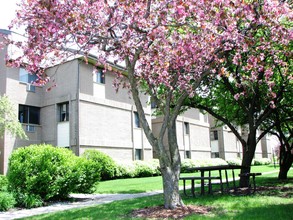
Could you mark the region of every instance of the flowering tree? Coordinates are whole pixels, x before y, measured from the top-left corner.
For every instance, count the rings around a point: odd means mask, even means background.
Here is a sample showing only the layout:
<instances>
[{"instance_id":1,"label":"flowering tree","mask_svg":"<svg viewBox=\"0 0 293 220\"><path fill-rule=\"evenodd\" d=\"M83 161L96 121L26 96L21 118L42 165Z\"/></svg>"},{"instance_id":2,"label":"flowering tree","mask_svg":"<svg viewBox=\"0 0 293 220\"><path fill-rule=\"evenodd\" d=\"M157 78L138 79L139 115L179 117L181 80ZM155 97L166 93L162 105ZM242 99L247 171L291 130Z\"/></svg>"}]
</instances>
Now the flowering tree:
<instances>
[{"instance_id":1,"label":"flowering tree","mask_svg":"<svg viewBox=\"0 0 293 220\"><path fill-rule=\"evenodd\" d=\"M287 174L291 167L293 162L293 110L292 106L293 96L293 89L292 85L293 81L291 81L284 90L283 94L283 98L277 107L274 109L272 114L266 120L262 127L263 130L270 130L270 133L278 137L280 144L278 151L280 170L278 177L280 179L287 179Z\"/></svg>"},{"instance_id":2,"label":"flowering tree","mask_svg":"<svg viewBox=\"0 0 293 220\"><path fill-rule=\"evenodd\" d=\"M97 65L101 65L110 70L109 59L113 64L122 63L125 67L124 74L117 72L118 78L127 78L129 87L139 115L144 132L159 158L163 180L164 195L166 208L172 208L183 205L179 193L178 184L180 168L180 157L177 144L175 123L177 116L182 110L183 104L187 97L192 97L202 78L209 74L218 72L218 66L225 61L225 53L233 47L239 47L234 59L236 63L242 50L246 50L249 46L246 42L247 37L244 33L251 28L250 24L255 20L253 13L254 9L252 2L236 0L231 2L222 0L209 1L203 0L176 1L168 0L116 1L98 0L23 0L16 18L13 22L14 27L25 25L27 42L9 42L22 49L23 55L13 60L11 64L17 66L25 62L27 71L39 74L39 85L48 81L41 66L51 65L67 59L69 55L81 54L87 57L91 52L97 55ZM139 96L141 90L149 94L156 103L159 109L164 115L163 122L159 135L155 137L146 119ZM283 5L276 13L267 13L259 22L272 24L277 29L273 31L279 34L283 31L279 25L278 18L283 14L288 14L287 8ZM275 1L265 1L264 8L269 12L278 6ZM286 45L289 34L286 30L284 40L276 34L276 38ZM167 135L168 145L164 147L163 138ZM115 85L119 86L122 81L115 81ZM254 56L249 54L254 65Z\"/></svg>"},{"instance_id":3,"label":"flowering tree","mask_svg":"<svg viewBox=\"0 0 293 220\"><path fill-rule=\"evenodd\" d=\"M231 29L234 34L232 38L224 43L225 50L221 55L222 59L217 65L217 77L207 76L198 90L198 96L192 99L189 103L190 106L203 109L228 126L242 144L243 154L242 166L246 167L241 170L242 173L250 172L251 163L254 156L257 143L273 128L270 124L265 129L263 125L272 115L276 109L281 110L285 94L292 85L292 45L292 23L288 22L288 18L292 17L292 12L286 4L280 4L276 1L255 1L251 4L242 3L236 7L239 7L237 17L225 13L221 16L231 18L230 22L226 23L228 19L221 21L223 26ZM247 187L248 181L248 177L241 177L240 184ZM237 128L240 125L243 128L241 133Z\"/></svg>"}]
</instances>

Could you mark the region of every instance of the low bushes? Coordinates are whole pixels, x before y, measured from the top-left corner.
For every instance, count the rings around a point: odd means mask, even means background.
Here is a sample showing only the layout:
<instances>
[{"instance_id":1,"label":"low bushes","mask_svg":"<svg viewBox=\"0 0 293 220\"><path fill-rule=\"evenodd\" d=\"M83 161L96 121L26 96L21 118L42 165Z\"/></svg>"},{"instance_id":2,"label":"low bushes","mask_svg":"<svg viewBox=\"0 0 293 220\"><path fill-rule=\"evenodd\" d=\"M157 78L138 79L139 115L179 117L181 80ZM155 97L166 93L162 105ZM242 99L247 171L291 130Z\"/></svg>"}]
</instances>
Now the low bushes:
<instances>
[{"instance_id":1,"label":"low bushes","mask_svg":"<svg viewBox=\"0 0 293 220\"><path fill-rule=\"evenodd\" d=\"M25 148L20 148L13 152L9 161L9 169L7 175L9 182L9 189L15 196L18 205L29 208L34 207L41 206L44 201L66 198L70 192L84 192L90 189L95 182L99 180L99 172L96 172L96 166L92 162L76 156L70 150L62 148L54 147L50 145L32 145Z\"/></svg>"},{"instance_id":2,"label":"low bushes","mask_svg":"<svg viewBox=\"0 0 293 220\"><path fill-rule=\"evenodd\" d=\"M0 192L6 192L7 190L8 184L8 180L6 176L2 175L0 175Z\"/></svg>"},{"instance_id":3,"label":"low bushes","mask_svg":"<svg viewBox=\"0 0 293 220\"><path fill-rule=\"evenodd\" d=\"M254 164L252 165L267 165L271 164L271 160L268 158L255 158L254 160Z\"/></svg>"},{"instance_id":4,"label":"low bushes","mask_svg":"<svg viewBox=\"0 0 293 220\"><path fill-rule=\"evenodd\" d=\"M227 162L225 160L218 158L212 158L210 159L195 159L197 160L189 159L183 159L181 163L181 171L182 173L195 172L193 171L188 170L193 167L213 166L222 165L227 165Z\"/></svg>"},{"instance_id":5,"label":"low bushes","mask_svg":"<svg viewBox=\"0 0 293 220\"><path fill-rule=\"evenodd\" d=\"M0 175L0 211L5 211L13 207L15 207L14 206L16 202L12 193L10 193L7 191L8 187L8 181L6 177L7 176Z\"/></svg>"},{"instance_id":6,"label":"low bushes","mask_svg":"<svg viewBox=\"0 0 293 220\"><path fill-rule=\"evenodd\" d=\"M239 158L229 158L231 159L227 159L226 162L230 165L239 165L239 167L242 163L242 160Z\"/></svg>"},{"instance_id":7,"label":"low bushes","mask_svg":"<svg viewBox=\"0 0 293 220\"><path fill-rule=\"evenodd\" d=\"M147 177L160 175L159 166L159 161L156 159L151 159L153 160L145 161L136 160L138 161L132 161L116 162L116 169L115 178L126 178L143 177Z\"/></svg>"},{"instance_id":8,"label":"low bushes","mask_svg":"<svg viewBox=\"0 0 293 220\"><path fill-rule=\"evenodd\" d=\"M0 192L0 211L5 211L11 208L13 208L16 203L15 199L13 195L14 194L12 194L8 192Z\"/></svg>"},{"instance_id":9,"label":"low bushes","mask_svg":"<svg viewBox=\"0 0 293 220\"><path fill-rule=\"evenodd\" d=\"M109 156L108 155L97 150L86 150L82 155L82 157L92 161L93 162L97 165L97 169L100 169L101 180L109 180L113 178L115 174L116 166L116 165L113 159Z\"/></svg>"}]
</instances>

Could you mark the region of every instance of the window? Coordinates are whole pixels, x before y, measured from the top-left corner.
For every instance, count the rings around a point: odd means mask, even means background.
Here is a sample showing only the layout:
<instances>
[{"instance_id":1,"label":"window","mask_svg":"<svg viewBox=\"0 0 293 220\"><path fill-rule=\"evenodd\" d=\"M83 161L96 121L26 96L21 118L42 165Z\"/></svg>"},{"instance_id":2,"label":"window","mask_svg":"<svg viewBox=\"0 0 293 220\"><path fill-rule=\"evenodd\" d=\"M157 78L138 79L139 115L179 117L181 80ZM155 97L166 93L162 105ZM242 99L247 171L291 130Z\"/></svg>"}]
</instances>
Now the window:
<instances>
[{"instance_id":1,"label":"window","mask_svg":"<svg viewBox=\"0 0 293 220\"><path fill-rule=\"evenodd\" d=\"M142 150L140 149L135 149L135 160L142 160Z\"/></svg>"},{"instance_id":2,"label":"window","mask_svg":"<svg viewBox=\"0 0 293 220\"><path fill-rule=\"evenodd\" d=\"M219 158L219 152L212 152L211 154L211 158Z\"/></svg>"},{"instance_id":3,"label":"window","mask_svg":"<svg viewBox=\"0 0 293 220\"><path fill-rule=\"evenodd\" d=\"M190 151L185 151L185 158L186 158L190 159L191 157Z\"/></svg>"},{"instance_id":4,"label":"window","mask_svg":"<svg viewBox=\"0 0 293 220\"><path fill-rule=\"evenodd\" d=\"M136 128L140 128L141 126L140 127L140 122L138 112L134 112L134 120L135 126Z\"/></svg>"},{"instance_id":5,"label":"window","mask_svg":"<svg viewBox=\"0 0 293 220\"><path fill-rule=\"evenodd\" d=\"M214 140L218 140L218 131L213 131L213 134Z\"/></svg>"},{"instance_id":6,"label":"window","mask_svg":"<svg viewBox=\"0 0 293 220\"><path fill-rule=\"evenodd\" d=\"M40 124L40 108L36 107L23 105L19 105L19 120L21 123L32 124Z\"/></svg>"},{"instance_id":7,"label":"window","mask_svg":"<svg viewBox=\"0 0 293 220\"><path fill-rule=\"evenodd\" d=\"M24 68L20 68L19 71L19 81L21 82L29 84L27 86L27 91L31 91L34 92L35 90L35 86L31 85L32 83L36 81L38 77L37 76L36 74L29 74Z\"/></svg>"},{"instance_id":8,"label":"window","mask_svg":"<svg viewBox=\"0 0 293 220\"><path fill-rule=\"evenodd\" d=\"M218 132L216 129L215 131L211 131L210 135L211 134L210 140L211 138L211 141L218 140Z\"/></svg>"},{"instance_id":9,"label":"window","mask_svg":"<svg viewBox=\"0 0 293 220\"><path fill-rule=\"evenodd\" d=\"M96 69L95 73L94 71L94 77L93 75L94 79L94 82L98 83L105 84L105 74L102 69Z\"/></svg>"},{"instance_id":10,"label":"window","mask_svg":"<svg viewBox=\"0 0 293 220\"><path fill-rule=\"evenodd\" d=\"M65 121L69 121L69 103L67 102L68 103L63 103L58 105L59 113L59 120L60 122Z\"/></svg>"},{"instance_id":11,"label":"window","mask_svg":"<svg viewBox=\"0 0 293 220\"><path fill-rule=\"evenodd\" d=\"M190 123L184 122L184 133L187 135L190 133L189 124Z\"/></svg>"}]
</instances>

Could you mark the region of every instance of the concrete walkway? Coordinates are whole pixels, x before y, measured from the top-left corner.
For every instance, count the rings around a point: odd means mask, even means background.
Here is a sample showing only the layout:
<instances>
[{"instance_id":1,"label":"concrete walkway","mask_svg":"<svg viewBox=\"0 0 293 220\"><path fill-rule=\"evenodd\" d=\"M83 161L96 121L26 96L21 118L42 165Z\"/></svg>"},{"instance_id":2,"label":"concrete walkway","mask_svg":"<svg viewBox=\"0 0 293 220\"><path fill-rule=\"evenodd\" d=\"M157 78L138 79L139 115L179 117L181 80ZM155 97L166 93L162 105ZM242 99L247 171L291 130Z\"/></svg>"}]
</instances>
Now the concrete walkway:
<instances>
[{"instance_id":1,"label":"concrete walkway","mask_svg":"<svg viewBox=\"0 0 293 220\"><path fill-rule=\"evenodd\" d=\"M142 197L154 195L162 193L162 189L158 191L155 191L143 193L133 194L72 194L71 197L77 199L77 202L73 202L71 203L67 202L63 202L57 203L44 207L35 208L31 209L13 209L6 212L0 212L0 220L8 220L22 218L37 215L67 210L70 209L88 207L120 200L125 200L129 199ZM269 172L262 172L263 175L274 173L279 171L271 171ZM200 185L196 183L195 187L200 187ZM230 182L233 179L229 179ZM234 179L239 179L238 177Z\"/></svg>"},{"instance_id":2,"label":"concrete walkway","mask_svg":"<svg viewBox=\"0 0 293 220\"><path fill-rule=\"evenodd\" d=\"M150 192L135 194L72 194L71 197L77 199L77 202L71 202L73 203L66 202L62 202L54 204L49 206L30 209L19 209L21 210L13 209L6 212L0 212L0 220L8 220L22 218L31 216L60 211L68 210L68 209L88 207L101 204L109 203L114 201L123 200L148 196L154 195L162 193L162 191L154 191Z\"/></svg>"}]
</instances>

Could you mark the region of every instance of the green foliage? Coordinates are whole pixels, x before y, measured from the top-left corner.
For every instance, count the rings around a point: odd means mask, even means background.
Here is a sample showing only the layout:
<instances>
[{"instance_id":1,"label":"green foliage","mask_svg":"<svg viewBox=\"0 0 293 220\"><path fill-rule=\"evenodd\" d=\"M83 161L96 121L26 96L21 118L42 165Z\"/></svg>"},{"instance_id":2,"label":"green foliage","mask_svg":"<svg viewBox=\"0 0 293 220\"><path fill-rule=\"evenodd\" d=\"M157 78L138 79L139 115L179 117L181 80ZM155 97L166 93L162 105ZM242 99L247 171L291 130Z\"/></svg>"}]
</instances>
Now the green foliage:
<instances>
[{"instance_id":1,"label":"green foliage","mask_svg":"<svg viewBox=\"0 0 293 220\"><path fill-rule=\"evenodd\" d=\"M226 162L230 165L241 165L242 161L240 158L229 158L231 159L227 159Z\"/></svg>"},{"instance_id":2,"label":"green foliage","mask_svg":"<svg viewBox=\"0 0 293 220\"><path fill-rule=\"evenodd\" d=\"M45 201L54 198L62 198L67 197L72 190L73 187L72 182L72 168L75 161L75 157L71 151L63 148L58 148L48 145L32 145L25 148L20 148L13 152L9 161L9 169L7 175L9 182L10 190L20 195L22 194L37 195Z\"/></svg>"},{"instance_id":3,"label":"green foliage","mask_svg":"<svg viewBox=\"0 0 293 220\"><path fill-rule=\"evenodd\" d=\"M15 199L14 198L13 194L12 194L8 192L0 192L0 211L6 211L11 208L13 208L16 203Z\"/></svg>"},{"instance_id":4,"label":"green foliage","mask_svg":"<svg viewBox=\"0 0 293 220\"><path fill-rule=\"evenodd\" d=\"M64 148L59 148L43 144L41 145L34 145L24 148L20 148L13 152L9 161L9 167L7 175L9 182L9 190L15 194L18 205L30 208L40 206L45 201L65 198L72 192L89 192L95 183L99 180L100 176L99 170L94 162L75 156L72 151Z\"/></svg>"},{"instance_id":5,"label":"green foliage","mask_svg":"<svg viewBox=\"0 0 293 220\"><path fill-rule=\"evenodd\" d=\"M73 173L72 171L73 179L77 182L73 183L74 185L74 192L83 193L92 193L94 189L95 185L100 179L101 169L101 165L91 160L87 160L86 158L78 157L76 161L73 168Z\"/></svg>"},{"instance_id":6,"label":"green foliage","mask_svg":"<svg viewBox=\"0 0 293 220\"><path fill-rule=\"evenodd\" d=\"M281 192L288 187L293 187L292 181L290 182L278 181L277 172L269 176L263 175L257 179L257 186L263 186L265 185L274 187L278 185L278 191L274 192L271 190L267 191L268 195L258 191L257 194L252 196L241 196L225 194L218 194L199 196L195 198L191 197L181 196L186 205L190 205L210 207L210 212L203 215L195 214L182 218L185 219L220 219L238 219L236 220L253 219L273 220L280 219L292 219L292 198L287 195L292 193L289 191ZM34 220L39 219L93 219L93 216L97 216L101 219L122 219L126 220L134 218L130 214L133 210L144 209L142 208L157 206L162 204L163 196L161 195L150 196L139 198L120 201L86 208L67 210L61 212L51 213L33 217ZM161 178L155 177L149 177L151 178L136 179L142 181L136 184L143 189L144 184L146 186L150 185L152 181L146 181L149 179L157 179L158 186L148 191L162 189ZM132 185L133 178L126 180L119 180L125 186L125 190L120 189L118 193L121 191L127 192ZM114 182L116 184L111 188L115 191L110 193L117 193L115 185L120 185L116 183L117 180L112 180L110 181L106 181L104 185L109 187L109 183ZM293 169L289 175L293 176ZM198 194L200 189L201 188L196 188ZM271 171L275 168L270 167ZM257 172L263 172L261 169Z\"/></svg>"},{"instance_id":7,"label":"green foliage","mask_svg":"<svg viewBox=\"0 0 293 220\"><path fill-rule=\"evenodd\" d=\"M8 184L8 180L6 176L2 175L0 175L0 192L6 192L7 190Z\"/></svg>"},{"instance_id":8,"label":"green foliage","mask_svg":"<svg viewBox=\"0 0 293 220\"><path fill-rule=\"evenodd\" d=\"M82 156L83 157L94 162L95 163L97 167L96 168L97 172L100 172L101 178L101 180L108 180L113 178L115 174L116 169L116 165L114 160L109 156L108 155L97 150L86 150Z\"/></svg>"},{"instance_id":9,"label":"green foliage","mask_svg":"<svg viewBox=\"0 0 293 220\"><path fill-rule=\"evenodd\" d=\"M136 161L134 161L134 162L136 177L148 177L152 176L159 175L159 172L157 164L155 162L151 162L138 160Z\"/></svg>"},{"instance_id":10,"label":"green foliage","mask_svg":"<svg viewBox=\"0 0 293 220\"><path fill-rule=\"evenodd\" d=\"M271 164L271 160L268 158L255 158L254 160L254 164L252 165L267 165Z\"/></svg>"},{"instance_id":11,"label":"green foliage","mask_svg":"<svg viewBox=\"0 0 293 220\"><path fill-rule=\"evenodd\" d=\"M135 161L126 161L120 162L120 161L116 163L117 165L115 178L127 178L144 177L148 177L160 175L159 166L159 161L156 159L152 159L154 160L144 161L139 160Z\"/></svg>"},{"instance_id":12,"label":"green foliage","mask_svg":"<svg viewBox=\"0 0 293 220\"><path fill-rule=\"evenodd\" d=\"M4 134L5 130L8 130L11 134L19 137L25 139L27 139L27 137L22 127L21 123L19 123L17 115L14 109L12 104L9 100L7 96L3 95L5 96L0 96L0 138L2 138Z\"/></svg>"},{"instance_id":13,"label":"green foliage","mask_svg":"<svg viewBox=\"0 0 293 220\"><path fill-rule=\"evenodd\" d=\"M136 169L134 163L131 161L121 161L117 162L117 165L115 177L118 178L132 178L136 176Z\"/></svg>"},{"instance_id":14,"label":"green foliage","mask_svg":"<svg viewBox=\"0 0 293 220\"><path fill-rule=\"evenodd\" d=\"M193 171L188 170L193 167L197 167L212 166L223 165L227 165L227 162L225 160L218 158L209 158L205 159L195 159L197 160L191 159L183 159L181 163L181 172L184 173L195 172Z\"/></svg>"},{"instance_id":15,"label":"green foliage","mask_svg":"<svg viewBox=\"0 0 293 220\"><path fill-rule=\"evenodd\" d=\"M15 198L16 198L16 202L18 207L32 208L41 207L43 205L43 201L41 197L38 195L25 193L19 192L14 192Z\"/></svg>"}]
</instances>

